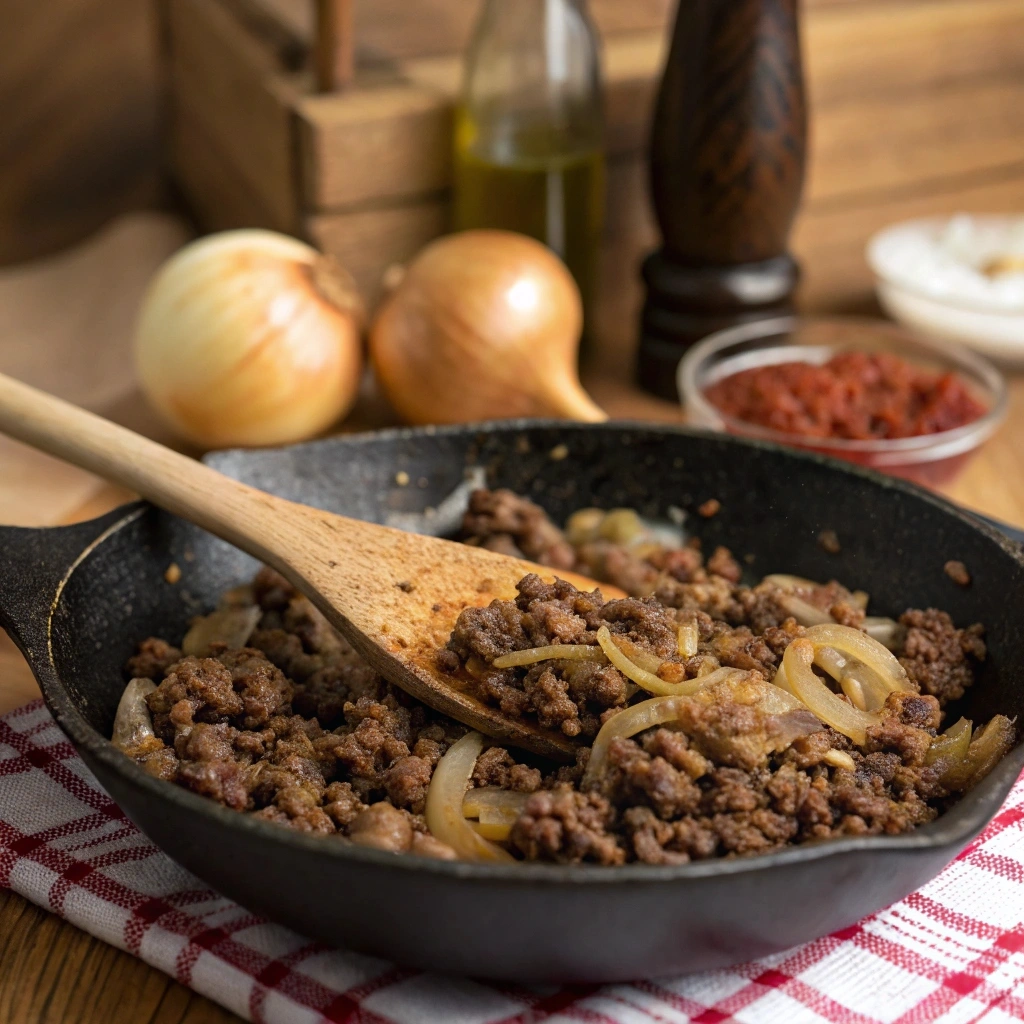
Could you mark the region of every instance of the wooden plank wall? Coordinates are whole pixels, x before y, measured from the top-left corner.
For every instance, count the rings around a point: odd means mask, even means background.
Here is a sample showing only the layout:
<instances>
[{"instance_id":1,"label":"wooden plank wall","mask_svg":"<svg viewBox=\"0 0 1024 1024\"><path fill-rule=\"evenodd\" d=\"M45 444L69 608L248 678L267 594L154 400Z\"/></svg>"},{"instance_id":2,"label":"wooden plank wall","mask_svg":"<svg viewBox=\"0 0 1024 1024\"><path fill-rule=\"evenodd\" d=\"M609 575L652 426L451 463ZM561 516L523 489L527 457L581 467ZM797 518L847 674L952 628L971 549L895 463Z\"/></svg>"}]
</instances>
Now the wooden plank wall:
<instances>
[{"instance_id":1,"label":"wooden plank wall","mask_svg":"<svg viewBox=\"0 0 1024 1024\"><path fill-rule=\"evenodd\" d=\"M158 199L157 76L150 0L0 0L0 265L44 255L84 237L117 213L153 203Z\"/></svg>"},{"instance_id":2,"label":"wooden plank wall","mask_svg":"<svg viewBox=\"0 0 1024 1024\"><path fill-rule=\"evenodd\" d=\"M871 283L861 252L870 232L902 216L969 210L1024 208L1024 4L1019 0L807 0L804 39L813 119L811 157L805 203L793 239L806 271L802 299L807 309L832 308L863 309L871 305ZM463 38L476 5L470 0L366 0L359 8L361 47L385 64L363 70L370 87L342 103L331 97L306 96L297 100L297 149L292 170L301 208L298 229L347 261L372 300L385 267L408 258L447 222L449 104L458 82L458 57L436 52ZM642 148L646 123L633 112L650 108L664 37L649 26L663 24L668 6L663 0L593 2L595 15L605 26L610 117L611 189L605 247L602 329L632 336L640 294L636 283L638 260L657 243L648 209ZM203 0L286 10L280 30L302 46L304 2L296 0ZM225 132L206 132L205 173L228 174L232 158ZM277 86L303 94L303 73L281 74Z\"/></svg>"}]
</instances>

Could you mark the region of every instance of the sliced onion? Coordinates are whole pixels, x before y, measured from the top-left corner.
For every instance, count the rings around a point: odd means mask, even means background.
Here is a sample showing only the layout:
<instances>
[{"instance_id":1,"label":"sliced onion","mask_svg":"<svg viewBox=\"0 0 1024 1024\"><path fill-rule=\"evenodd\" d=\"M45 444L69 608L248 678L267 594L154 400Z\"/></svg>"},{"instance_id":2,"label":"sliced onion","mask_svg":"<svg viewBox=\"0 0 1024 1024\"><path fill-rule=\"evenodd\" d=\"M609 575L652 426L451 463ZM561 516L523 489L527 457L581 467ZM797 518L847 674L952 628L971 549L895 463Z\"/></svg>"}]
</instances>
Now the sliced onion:
<instances>
[{"instance_id":1,"label":"sliced onion","mask_svg":"<svg viewBox=\"0 0 1024 1024\"><path fill-rule=\"evenodd\" d=\"M834 624L835 621L832 616L792 593L785 593L776 597L776 601L781 608L801 625L806 627L819 625Z\"/></svg>"},{"instance_id":2,"label":"sliced onion","mask_svg":"<svg viewBox=\"0 0 1024 1024\"><path fill-rule=\"evenodd\" d=\"M773 679L772 684L784 692L789 694L795 697L793 690L789 683L786 673L784 663L779 666Z\"/></svg>"},{"instance_id":3,"label":"sliced onion","mask_svg":"<svg viewBox=\"0 0 1024 1024\"><path fill-rule=\"evenodd\" d=\"M821 720L854 741L859 746L864 744L866 737L866 729L880 721L879 716L865 712L847 703L834 694L814 673L811 668L815 657L815 645L810 639L797 639L786 648L783 665L790 690L813 713Z\"/></svg>"},{"instance_id":4,"label":"sliced onion","mask_svg":"<svg viewBox=\"0 0 1024 1024\"><path fill-rule=\"evenodd\" d=\"M834 648L825 646L816 646L815 662L840 684L843 691L856 707L866 711L874 711L883 706L891 689L878 674L856 659L845 656Z\"/></svg>"},{"instance_id":5,"label":"sliced onion","mask_svg":"<svg viewBox=\"0 0 1024 1024\"><path fill-rule=\"evenodd\" d=\"M651 672L642 668L629 659L613 640L609 630L605 625L599 629L597 636L599 644L613 666L630 680L646 691L661 696L683 696L692 694L705 684L706 678L687 679L677 683L667 682Z\"/></svg>"},{"instance_id":6,"label":"sliced onion","mask_svg":"<svg viewBox=\"0 0 1024 1024\"><path fill-rule=\"evenodd\" d=\"M962 717L943 734L934 738L925 758L925 764L930 765L940 760L947 760L951 762L950 767L957 765L963 760L967 753L970 745L972 733L972 722Z\"/></svg>"},{"instance_id":7,"label":"sliced onion","mask_svg":"<svg viewBox=\"0 0 1024 1024\"><path fill-rule=\"evenodd\" d=\"M151 716L146 697L158 688L152 680L144 678L135 678L130 681L123 692L117 708L112 733L112 744L123 751L138 747L147 741L152 741L156 739Z\"/></svg>"},{"instance_id":8,"label":"sliced onion","mask_svg":"<svg viewBox=\"0 0 1024 1024\"><path fill-rule=\"evenodd\" d=\"M545 646L523 650L500 656L491 663L494 668L504 669L531 665L548 660L579 661L596 661L603 662L607 660L603 652L594 646L562 644Z\"/></svg>"},{"instance_id":9,"label":"sliced onion","mask_svg":"<svg viewBox=\"0 0 1024 1024\"><path fill-rule=\"evenodd\" d=\"M529 797L527 793L505 790L494 787L482 787L469 790L465 796L462 806L464 817L484 819L484 815L491 812L509 813L513 815L513 821L521 812Z\"/></svg>"},{"instance_id":10,"label":"sliced onion","mask_svg":"<svg viewBox=\"0 0 1024 1024\"><path fill-rule=\"evenodd\" d=\"M510 823L500 822L492 822L474 821L468 823L471 829L481 838L495 842L507 842L510 838L514 821Z\"/></svg>"},{"instance_id":11,"label":"sliced onion","mask_svg":"<svg viewBox=\"0 0 1024 1024\"><path fill-rule=\"evenodd\" d=\"M506 842L510 838L512 829L522 810L522 806L518 808L495 806L484 806L479 809L478 819L469 822L470 826L483 838L498 842Z\"/></svg>"},{"instance_id":12,"label":"sliced onion","mask_svg":"<svg viewBox=\"0 0 1024 1024\"><path fill-rule=\"evenodd\" d=\"M895 650L902 646L906 636L907 628L893 619L884 617L867 617L863 620L862 627L864 632L873 639L877 641L891 651Z\"/></svg>"},{"instance_id":13,"label":"sliced onion","mask_svg":"<svg viewBox=\"0 0 1024 1024\"><path fill-rule=\"evenodd\" d=\"M769 574L763 578L762 582L770 584L784 591L803 590L814 590L821 585L814 581L794 575L784 574Z\"/></svg>"},{"instance_id":14,"label":"sliced onion","mask_svg":"<svg viewBox=\"0 0 1024 1024\"><path fill-rule=\"evenodd\" d=\"M758 701L758 706L765 714L783 715L793 711L808 710L803 702L795 695L785 690L762 681L759 685L760 695ZM743 685L737 682L736 686Z\"/></svg>"},{"instance_id":15,"label":"sliced onion","mask_svg":"<svg viewBox=\"0 0 1024 1024\"><path fill-rule=\"evenodd\" d=\"M983 780L1014 744L1016 733L1013 723L1005 716L996 715L981 729L977 732L970 744L966 755L960 763L942 775L940 780L944 786L955 791L963 791Z\"/></svg>"},{"instance_id":16,"label":"sliced onion","mask_svg":"<svg viewBox=\"0 0 1024 1024\"><path fill-rule=\"evenodd\" d=\"M245 607L231 605L220 608L212 613L196 620L185 636L182 645L182 651L187 656L202 657L208 655L211 647L215 643L224 643L231 651L243 648L257 626L262 614L262 609L256 605Z\"/></svg>"},{"instance_id":17,"label":"sliced onion","mask_svg":"<svg viewBox=\"0 0 1024 1024\"><path fill-rule=\"evenodd\" d=\"M480 836L468 823L463 814L463 803L476 761L483 749L484 738L479 732L471 731L450 747L437 764L428 789L425 814L428 827L435 838L453 848L462 858L476 861L511 862L515 859L505 850Z\"/></svg>"},{"instance_id":18,"label":"sliced onion","mask_svg":"<svg viewBox=\"0 0 1024 1024\"><path fill-rule=\"evenodd\" d=\"M892 652L860 630L846 626L833 624L815 626L807 630L807 638L817 645L829 646L861 662L878 675L890 691L915 692L905 670Z\"/></svg>"},{"instance_id":19,"label":"sliced onion","mask_svg":"<svg viewBox=\"0 0 1024 1024\"><path fill-rule=\"evenodd\" d=\"M605 722L593 743L590 758L581 785L584 789L593 786L600 777L606 766L609 747L613 740L631 737L652 727L676 720L679 716L682 698L678 696L660 696L634 705L619 712Z\"/></svg>"},{"instance_id":20,"label":"sliced onion","mask_svg":"<svg viewBox=\"0 0 1024 1024\"><path fill-rule=\"evenodd\" d=\"M856 769L856 764L852 756L847 752L832 748L823 757L824 762L834 767L844 769L853 773Z\"/></svg>"},{"instance_id":21,"label":"sliced onion","mask_svg":"<svg viewBox=\"0 0 1024 1024\"><path fill-rule=\"evenodd\" d=\"M696 655L699 648L699 630L696 621L680 624L678 628L677 639L678 654L682 657L687 659Z\"/></svg>"},{"instance_id":22,"label":"sliced onion","mask_svg":"<svg viewBox=\"0 0 1024 1024\"><path fill-rule=\"evenodd\" d=\"M611 635L612 642L635 664L642 669L656 675L664 662L662 658L646 650L624 636Z\"/></svg>"}]
</instances>

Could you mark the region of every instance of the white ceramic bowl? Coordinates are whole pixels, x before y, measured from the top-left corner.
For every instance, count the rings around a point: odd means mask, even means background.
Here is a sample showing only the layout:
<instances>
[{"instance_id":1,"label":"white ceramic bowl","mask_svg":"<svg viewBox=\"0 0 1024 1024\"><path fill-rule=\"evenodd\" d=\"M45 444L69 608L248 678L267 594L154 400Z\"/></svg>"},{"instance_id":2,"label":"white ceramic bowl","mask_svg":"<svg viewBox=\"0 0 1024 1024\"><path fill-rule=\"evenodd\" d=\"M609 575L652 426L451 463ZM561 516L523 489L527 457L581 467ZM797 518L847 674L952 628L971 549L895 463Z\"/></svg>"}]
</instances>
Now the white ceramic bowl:
<instances>
[{"instance_id":1,"label":"white ceramic bowl","mask_svg":"<svg viewBox=\"0 0 1024 1024\"><path fill-rule=\"evenodd\" d=\"M992 281L978 269L991 257L1024 248L1024 216L974 216L960 215L903 222L889 227L872 238L867 247L867 260L875 275L878 298L885 311L906 326L937 339L963 343L1005 364L1024 365L1024 273Z\"/></svg>"}]
</instances>

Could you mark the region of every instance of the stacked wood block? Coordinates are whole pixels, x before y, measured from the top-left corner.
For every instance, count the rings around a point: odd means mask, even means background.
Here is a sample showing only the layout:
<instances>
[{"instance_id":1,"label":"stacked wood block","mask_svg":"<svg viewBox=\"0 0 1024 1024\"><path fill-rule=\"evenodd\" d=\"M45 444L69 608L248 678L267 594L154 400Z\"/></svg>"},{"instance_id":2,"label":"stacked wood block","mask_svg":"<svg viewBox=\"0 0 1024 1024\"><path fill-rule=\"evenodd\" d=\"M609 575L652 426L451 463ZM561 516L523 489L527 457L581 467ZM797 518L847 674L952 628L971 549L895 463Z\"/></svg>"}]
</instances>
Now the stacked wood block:
<instances>
[{"instance_id":1,"label":"stacked wood block","mask_svg":"<svg viewBox=\"0 0 1024 1024\"><path fill-rule=\"evenodd\" d=\"M300 235L340 257L373 302L387 266L405 260L447 227L451 168L451 124L463 49L478 7L472 0L368 0L356 5L358 73L355 85L342 93L317 95L309 68L310 0L163 0L164 45L169 86L169 153L173 174L200 221L208 229L257 224ZM967 210L1024 209L1024 5L1018 0L807 0L804 21L804 41L812 114L812 159L804 209L794 239L805 268L804 307L862 308L871 295L862 246L871 232L900 217ZM598 329L632 339L639 298L638 261L656 242L647 201L644 148L671 13L669 0L590 0L605 42L610 188Z\"/></svg>"}]
</instances>

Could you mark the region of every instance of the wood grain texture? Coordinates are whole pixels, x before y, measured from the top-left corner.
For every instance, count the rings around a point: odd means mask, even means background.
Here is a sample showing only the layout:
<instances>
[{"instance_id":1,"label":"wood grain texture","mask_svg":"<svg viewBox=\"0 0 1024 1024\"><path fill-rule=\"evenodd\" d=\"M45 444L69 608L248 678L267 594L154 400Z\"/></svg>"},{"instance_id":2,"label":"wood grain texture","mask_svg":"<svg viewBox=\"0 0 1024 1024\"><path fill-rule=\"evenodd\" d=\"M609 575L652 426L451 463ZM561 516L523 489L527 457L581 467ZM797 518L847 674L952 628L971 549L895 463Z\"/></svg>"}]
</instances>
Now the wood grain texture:
<instances>
[{"instance_id":1,"label":"wood grain texture","mask_svg":"<svg viewBox=\"0 0 1024 1024\"><path fill-rule=\"evenodd\" d=\"M0 264L41 256L81 239L120 212L156 203L160 195L157 148L157 80L154 33L149 0L3 0L0 10Z\"/></svg>"},{"instance_id":2,"label":"wood grain texture","mask_svg":"<svg viewBox=\"0 0 1024 1024\"><path fill-rule=\"evenodd\" d=\"M400 61L408 58L458 53L465 48L480 8L478 0L355 0L356 43L358 59L365 65ZM598 28L607 35L648 30L663 30L669 21L673 0L590 0L589 6ZM313 35L313 10L308 0L247 0L275 16L307 47Z\"/></svg>"},{"instance_id":3,"label":"wood grain texture","mask_svg":"<svg viewBox=\"0 0 1024 1024\"><path fill-rule=\"evenodd\" d=\"M1019 78L1024 64L1024 6L1016 0L845 0L825 7L820 1L804 17L804 48L813 111L825 110L846 102L859 102L871 97L916 94L977 78L1009 76Z\"/></svg>"},{"instance_id":4,"label":"wood grain texture","mask_svg":"<svg viewBox=\"0 0 1024 1024\"><path fill-rule=\"evenodd\" d=\"M172 114L179 99L204 126L206 135L215 138L245 186L257 196L273 224L283 231L294 230L297 220L298 192L294 170L290 104L292 96L274 54L261 44L259 37L240 24L222 0L166 0L166 44L169 52Z\"/></svg>"},{"instance_id":5,"label":"wood grain texture","mask_svg":"<svg viewBox=\"0 0 1024 1024\"><path fill-rule=\"evenodd\" d=\"M0 890L0 1019L6 1024L77 1024L228 1024L241 1020L130 955L120 951L40 910L13 893Z\"/></svg>"},{"instance_id":6,"label":"wood grain texture","mask_svg":"<svg viewBox=\"0 0 1024 1024\"><path fill-rule=\"evenodd\" d=\"M351 84L355 74L354 0L316 0L316 24L313 48L316 86L319 92L330 92L344 88Z\"/></svg>"},{"instance_id":7,"label":"wood grain texture","mask_svg":"<svg viewBox=\"0 0 1024 1024\"><path fill-rule=\"evenodd\" d=\"M369 82L338 95L306 95L296 103L300 123L298 152L303 182L303 205L308 209L326 213L345 211L361 203L415 198L450 187L452 180L452 134L453 110L461 80L461 56L409 60L396 68L396 81ZM637 151L645 144L647 113L654 103L655 71L662 64L666 39L656 32L609 39L605 49L606 142L611 157Z\"/></svg>"}]
</instances>

